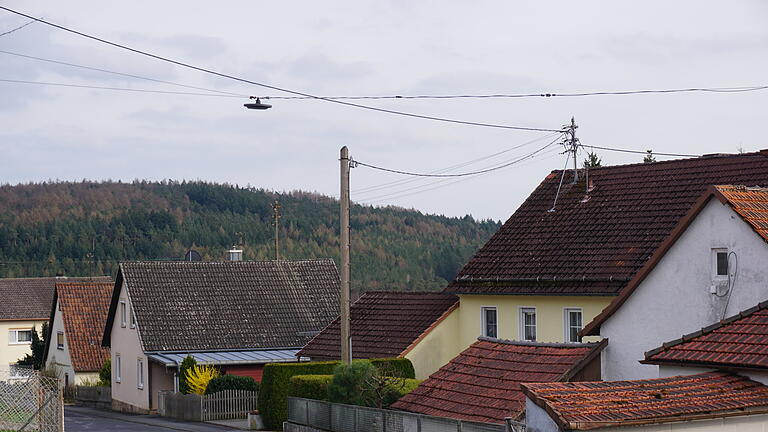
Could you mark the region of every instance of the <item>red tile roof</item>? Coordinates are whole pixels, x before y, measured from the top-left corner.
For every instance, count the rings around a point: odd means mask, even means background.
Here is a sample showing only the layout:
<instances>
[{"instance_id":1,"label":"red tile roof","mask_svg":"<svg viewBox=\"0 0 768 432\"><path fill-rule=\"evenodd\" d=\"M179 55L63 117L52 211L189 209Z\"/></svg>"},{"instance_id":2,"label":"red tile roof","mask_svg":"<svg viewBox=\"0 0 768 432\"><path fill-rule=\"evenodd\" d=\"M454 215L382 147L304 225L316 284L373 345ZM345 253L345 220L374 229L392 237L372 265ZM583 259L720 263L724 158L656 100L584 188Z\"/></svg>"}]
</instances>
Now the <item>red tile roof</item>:
<instances>
[{"instance_id":1,"label":"red tile roof","mask_svg":"<svg viewBox=\"0 0 768 432\"><path fill-rule=\"evenodd\" d=\"M695 375L633 381L563 383L542 383L522 385L524 393L536 404L547 411L560 428L570 430L586 430L609 427L671 422L749 414L768 410L768 387L741 376L715 372Z\"/></svg>"},{"instance_id":2,"label":"red tile roof","mask_svg":"<svg viewBox=\"0 0 768 432\"><path fill-rule=\"evenodd\" d=\"M750 188L741 186L717 186L717 190L725 197L730 205L764 240L768 241L768 189L764 188L754 187Z\"/></svg>"},{"instance_id":3,"label":"red tile roof","mask_svg":"<svg viewBox=\"0 0 768 432\"><path fill-rule=\"evenodd\" d=\"M407 349L437 321L458 305L458 297L449 294L418 292L366 292L350 308L351 322L352 351L354 358L371 358L394 357L404 355ZM336 318L301 350L298 355L312 358L335 359L340 358L340 337L339 318Z\"/></svg>"},{"instance_id":4,"label":"red tile roof","mask_svg":"<svg viewBox=\"0 0 768 432\"><path fill-rule=\"evenodd\" d=\"M646 353L642 363L656 364L694 365L701 366L742 368L753 368L768 369L768 300L756 306L699 331L684 336L680 339L666 343L662 346Z\"/></svg>"},{"instance_id":5,"label":"red tile roof","mask_svg":"<svg viewBox=\"0 0 768 432\"><path fill-rule=\"evenodd\" d=\"M524 396L520 388L520 383L557 381L570 379L599 354L605 344L560 344L508 341L496 339L481 338L420 384L416 389L393 404L391 408L436 416L490 423L503 423L505 417L519 417L525 405Z\"/></svg>"},{"instance_id":6,"label":"red tile roof","mask_svg":"<svg viewBox=\"0 0 768 432\"><path fill-rule=\"evenodd\" d=\"M105 361L110 355L110 350L101 346L102 334L109 308L112 291L114 284L110 282L56 282L56 290L62 314L65 332L65 344L67 344L73 368L77 372L87 372L99 370ZM50 340L55 342L55 336Z\"/></svg>"},{"instance_id":7,"label":"red tile roof","mask_svg":"<svg viewBox=\"0 0 768 432\"><path fill-rule=\"evenodd\" d=\"M590 169L589 176L591 187L587 194L584 180L571 185L572 173L567 170L555 211L551 211L562 172L553 171L494 235L463 268L445 292L477 294L535 294L616 295L623 289L710 185L723 184L761 185L768 186L768 149L758 153L712 156L654 163L614 166Z\"/></svg>"}]
</instances>

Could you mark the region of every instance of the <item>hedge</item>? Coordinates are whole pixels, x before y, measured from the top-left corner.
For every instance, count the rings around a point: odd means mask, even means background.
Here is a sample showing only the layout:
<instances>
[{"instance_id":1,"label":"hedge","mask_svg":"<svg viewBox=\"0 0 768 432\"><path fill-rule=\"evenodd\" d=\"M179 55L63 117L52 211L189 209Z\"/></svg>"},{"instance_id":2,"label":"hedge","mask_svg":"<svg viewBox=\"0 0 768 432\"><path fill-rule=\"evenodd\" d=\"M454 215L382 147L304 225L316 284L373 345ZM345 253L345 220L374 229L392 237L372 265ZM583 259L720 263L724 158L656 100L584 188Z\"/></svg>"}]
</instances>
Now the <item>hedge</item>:
<instances>
[{"instance_id":1,"label":"hedge","mask_svg":"<svg viewBox=\"0 0 768 432\"><path fill-rule=\"evenodd\" d=\"M213 379L209 382L205 392L205 394L211 394L225 390L244 390L259 392L259 383L252 378L251 377L228 374L217 377Z\"/></svg>"},{"instance_id":2,"label":"hedge","mask_svg":"<svg viewBox=\"0 0 768 432\"><path fill-rule=\"evenodd\" d=\"M265 365L258 400L259 410L267 428L271 430L281 430L283 422L287 420L287 398L289 394L290 378L296 375L331 375L336 365L341 363L337 361L327 361L325 362L288 363L274 363ZM382 367L401 373L406 378L415 378L415 373L410 360L403 358L391 358L389 359L371 359L372 364Z\"/></svg>"},{"instance_id":3,"label":"hedge","mask_svg":"<svg viewBox=\"0 0 768 432\"><path fill-rule=\"evenodd\" d=\"M297 375L290 378L289 396L295 397L299 397L318 400L328 400L328 387L333 379L333 375Z\"/></svg>"},{"instance_id":4,"label":"hedge","mask_svg":"<svg viewBox=\"0 0 768 432\"><path fill-rule=\"evenodd\" d=\"M415 379L415 370L410 360L406 358L377 358L368 360L381 371L383 367L386 372L391 372L392 376L411 379Z\"/></svg>"}]
</instances>

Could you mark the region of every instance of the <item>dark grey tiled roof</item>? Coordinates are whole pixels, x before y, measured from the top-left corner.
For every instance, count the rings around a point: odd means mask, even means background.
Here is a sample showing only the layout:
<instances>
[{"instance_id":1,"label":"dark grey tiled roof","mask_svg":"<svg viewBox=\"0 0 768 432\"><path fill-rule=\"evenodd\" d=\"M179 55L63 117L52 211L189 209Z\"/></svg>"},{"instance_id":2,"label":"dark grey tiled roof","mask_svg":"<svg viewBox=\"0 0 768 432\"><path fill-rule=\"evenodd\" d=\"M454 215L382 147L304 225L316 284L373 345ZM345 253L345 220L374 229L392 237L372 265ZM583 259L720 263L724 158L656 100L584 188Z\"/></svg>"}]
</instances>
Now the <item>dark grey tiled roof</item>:
<instances>
[{"instance_id":1,"label":"dark grey tiled roof","mask_svg":"<svg viewBox=\"0 0 768 432\"><path fill-rule=\"evenodd\" d=\"M76 282L92 280L89 278L43 277L38 278L6 278L0 279L0 320L48 320L51 311L56 281L67 281ZM106 277L96 277L92 279L101 282L111 280Z\"/></svg>"},{"instance_id":2,"label":"dark grey tiled roof","mask_svg":"<svg viewBox=\"0 0 768 432\"><path fill-rule=\"evenodd\" d=\"M144 351L230 350L301 347L317 332L321 330L338 315L340 282L336 264L330 259L316 260L239 262L130 262L121 264L117 284L123 279L127 282L129 296L135 312ZM113 296L109 320L114 319L116 300Z\"/></svg>"}]
</instances>

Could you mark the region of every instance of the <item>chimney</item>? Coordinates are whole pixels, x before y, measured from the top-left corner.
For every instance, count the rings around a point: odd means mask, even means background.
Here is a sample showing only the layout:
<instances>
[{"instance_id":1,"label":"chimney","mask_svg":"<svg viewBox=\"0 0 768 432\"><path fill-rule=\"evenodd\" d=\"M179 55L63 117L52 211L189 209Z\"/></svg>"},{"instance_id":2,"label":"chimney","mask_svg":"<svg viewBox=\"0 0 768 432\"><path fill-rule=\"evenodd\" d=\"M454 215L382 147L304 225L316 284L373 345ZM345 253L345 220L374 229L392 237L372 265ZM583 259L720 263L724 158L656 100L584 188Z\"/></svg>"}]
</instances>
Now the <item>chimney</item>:
<instances>
[{"instance_id":1,"label":"chimney","mask_svg":"<svg viewBox=\"0 0 768 432\"><path fill-rule=\"evenodd\" d=\"M239 246L235 245L233 245L231 249L228 252L228 261L242 261L243 259L243 251Z\"/></svg>"}]
</instances>

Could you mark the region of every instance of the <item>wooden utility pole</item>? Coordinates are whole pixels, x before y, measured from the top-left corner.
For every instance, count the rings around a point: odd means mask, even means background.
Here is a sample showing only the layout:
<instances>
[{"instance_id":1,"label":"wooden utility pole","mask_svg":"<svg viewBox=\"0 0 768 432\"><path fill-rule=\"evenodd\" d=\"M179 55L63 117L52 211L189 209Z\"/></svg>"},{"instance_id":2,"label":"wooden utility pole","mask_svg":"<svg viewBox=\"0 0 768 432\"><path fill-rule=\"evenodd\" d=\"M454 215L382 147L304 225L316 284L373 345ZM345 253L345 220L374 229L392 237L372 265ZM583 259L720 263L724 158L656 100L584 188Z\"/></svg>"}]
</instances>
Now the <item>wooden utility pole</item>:
<instances>
[{"instance_id":1,"label":"wooden utility pole","mask_svg":"<svg viewBox=\"0 0 768 432\"><path fill-rule=\"evenodd\" d=\"M341 362L348 364L351 363L352 356L351 351L350 328L350 240L349 236L350 200L350 161L348 148L345 145L340 152L340 181L341 185L340 198L340 235L341 259L340 278L341 282L340 307Z\"/></svg>"},{"instance_id":2,"label":"wooden utility pole","mask_svg":"<svg viewBox=\"0 0 768 432\"><path fill-rule=\"evenodd\" d=\"M272 206L273 210L274 230L275 260L280 260L279 247L279 220L281 216L280 212L281 206L276 199Z\"/></svg>"},{"instance_id":3,"label":"wooden utility pole","mask_svg":"<svg viewBox=\"0 0 768 432\"><path fill-rule=\"evenodd\" d=\"M572 153L574 167L572 183L578 183L578 168L577 153L579 145L579 141L576 137L576 130L578 127L575 123L575 119L576 118L572 117L571 124L565 127L564 131L566 135L566 146L569 147L567 151Z\"/></svg>"}]
</instances>

